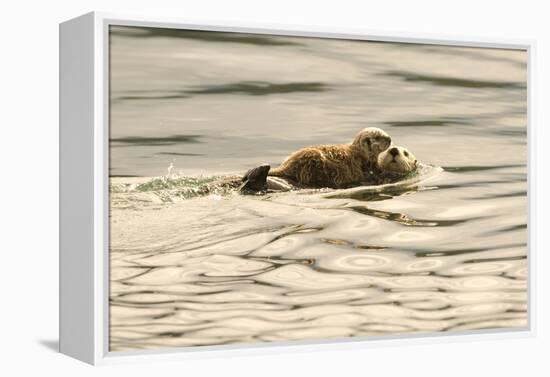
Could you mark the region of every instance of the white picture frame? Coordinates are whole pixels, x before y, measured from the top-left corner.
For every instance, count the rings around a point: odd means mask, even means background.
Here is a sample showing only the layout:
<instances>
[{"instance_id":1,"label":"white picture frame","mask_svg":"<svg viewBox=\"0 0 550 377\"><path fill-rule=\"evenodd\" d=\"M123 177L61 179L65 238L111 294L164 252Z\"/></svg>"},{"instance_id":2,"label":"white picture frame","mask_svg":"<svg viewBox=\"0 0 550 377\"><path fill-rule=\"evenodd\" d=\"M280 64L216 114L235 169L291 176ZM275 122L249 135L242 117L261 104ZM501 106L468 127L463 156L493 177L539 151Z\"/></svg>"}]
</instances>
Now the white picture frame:
<instances>
[{"instance_id":1,"label":"white picture frame","mask_svg":"<svg viewBox=\"0 0 550 377\"><path fill-rule=\"evenodd\" d=\"M536 255L532 226L528 226L528 260L529 266L528 287L528 326L522 329L457 332L453 333L367 338L352 338L341 340L282 342L249 345L190 347L167 350L122 352L108 352L109 266L108 262L109 240L108 202L109 122L108 114L109 82L108 30L111 25L137 26L298 36L336 38L494 48L520 49L527 51L528 57L528 189L529 220L532 224L535 197L533 149L535 134L532 122L532 59L535 46L533 41L503 40L451 37L410 33L404 34L388 34L359 30L334 29L329 30L312 27L294 27L278 25L244 25L229 22L217 23L142 17L92 12L60 24L60 352L90 364L104 364L149 359L175 359L275 352L295 352L295 350L336 349L430 342L454 342L463 340L494 339L535 336L535 326L533 305Z\"/></svg>"}]
</instances>

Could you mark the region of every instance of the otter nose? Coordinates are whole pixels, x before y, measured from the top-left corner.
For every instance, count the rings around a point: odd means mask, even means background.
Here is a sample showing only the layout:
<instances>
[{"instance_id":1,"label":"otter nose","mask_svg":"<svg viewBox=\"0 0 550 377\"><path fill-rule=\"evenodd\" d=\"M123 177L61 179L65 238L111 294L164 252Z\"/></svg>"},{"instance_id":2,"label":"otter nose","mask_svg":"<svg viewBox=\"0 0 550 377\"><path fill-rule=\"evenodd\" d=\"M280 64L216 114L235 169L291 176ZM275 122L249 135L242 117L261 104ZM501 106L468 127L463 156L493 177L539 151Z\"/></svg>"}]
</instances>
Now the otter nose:
<instances>
[{"instance_id":1,"label":"otter nose","mask_svg":"<svg viewBox=\"0 0 550 377\"><path fill-rule=\"evenodd\" d=\"M391 155L395 157L396 156L399 154L399 150L395 147L394 147L390 149L389 152Z\"/></svg>"}]
</instances>

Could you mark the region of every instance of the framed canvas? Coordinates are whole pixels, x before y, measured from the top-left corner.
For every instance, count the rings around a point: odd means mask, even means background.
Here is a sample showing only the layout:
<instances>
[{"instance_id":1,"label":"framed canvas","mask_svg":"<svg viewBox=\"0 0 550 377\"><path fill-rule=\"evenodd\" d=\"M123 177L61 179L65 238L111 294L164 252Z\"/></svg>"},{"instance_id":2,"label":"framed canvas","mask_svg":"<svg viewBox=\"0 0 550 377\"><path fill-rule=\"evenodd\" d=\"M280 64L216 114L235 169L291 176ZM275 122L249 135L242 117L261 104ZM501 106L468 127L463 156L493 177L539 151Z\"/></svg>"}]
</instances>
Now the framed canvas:
<instances>
[{"instance_id":1,"label":"framed canvas","mask_svg":"<svg viewBox=\"0 0 550 377\"><path fill-rule=\"evenodd\" d=\"M532 42L437 38L418 35L385 35L354 30L323 30L262 25L213 24L90 13L60 24L60 352L92 364L149 358L284 351L330 347L362 347L384 343L428 342L529 335L533 333L532 292L534 251L530 242L530 206L533 197L530 107Z\"/></svg>"}]
</instances>

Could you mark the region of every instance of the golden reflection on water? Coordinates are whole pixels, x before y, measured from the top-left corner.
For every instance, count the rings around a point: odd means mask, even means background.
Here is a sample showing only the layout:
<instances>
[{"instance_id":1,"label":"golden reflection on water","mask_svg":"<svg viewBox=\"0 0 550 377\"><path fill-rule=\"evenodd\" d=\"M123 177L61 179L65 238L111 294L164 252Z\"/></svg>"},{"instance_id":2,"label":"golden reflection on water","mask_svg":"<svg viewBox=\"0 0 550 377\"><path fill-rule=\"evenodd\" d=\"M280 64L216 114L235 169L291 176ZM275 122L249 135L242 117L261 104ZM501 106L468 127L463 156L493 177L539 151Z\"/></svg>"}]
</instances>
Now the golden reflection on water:
<instances>
[{"instance_id":1,"label":"golden reflection on water","mask_svg":"<svg viewBox=\"0 0 550 377\"><path fill-rule=\"evenodd\" d=\"M329 200L318 194L302 195L282 192L266 200L260 197L229 196L222 199L207 197L184 200L166 205L138 203L136 208L112 209L111 246L111 349L119 350L326 338L526 326L526 280L527 262L524 248L505 244L491 248L453 252L446 241L449 231L470 221L456 221L443 227L405 223L403 219L415 216L371 216L363 211L351 211L339 201L330 199L335 208L318 205ZM416 249L419 245L442 252L425 252L421 257ZM417 238L402 235L420 234L422 242ZM428 190L417 195L429 195L434 191ZM412 249L402 246L408 243L416 246ZM489 238L498 243L498 235ZM288 205L290 195L295 205Z\"/></svg>"}]
</instances>

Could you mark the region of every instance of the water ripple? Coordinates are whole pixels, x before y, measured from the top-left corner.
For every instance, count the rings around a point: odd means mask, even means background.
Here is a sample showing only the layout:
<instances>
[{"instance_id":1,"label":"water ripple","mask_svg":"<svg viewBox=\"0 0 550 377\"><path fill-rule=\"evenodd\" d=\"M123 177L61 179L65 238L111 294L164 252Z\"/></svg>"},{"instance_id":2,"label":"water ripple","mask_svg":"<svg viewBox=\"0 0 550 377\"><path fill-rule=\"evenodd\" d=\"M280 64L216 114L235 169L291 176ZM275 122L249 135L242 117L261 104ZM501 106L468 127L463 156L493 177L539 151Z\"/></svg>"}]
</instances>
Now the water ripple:
<instances>
[{"instance_id":1,"label":"water ripple","mask_svg":"<svg viewBox=\"0 0 550 377\"><path fill-rule=\"evenodd\" d=\"M424 75L411 72L399 71L391 71L384 73L384 75L401 78L406 81L415 82L422 82L434 85L467 88L481 88L516 89L524 89L526 88L525 84L517 82L498 81L478 80L471 80L460 78L437 76Z\"/></svg>"},{"instance_id":2,"label":"water ripple","mask_svg":"<svg viewBox=\"0 0 550 377\"><path fill-rule=\"evenodd\" d=\"M497 328L524 328L528 321L528 293L527 134L526 51L383 43L198 31L117 27L111 31L111 129L110 174L121 176L111 179L109 189L110 295L110 351L143 350L160 348L424 333ZM277 165L293 151L311 144L347 143L360 129L370 126L386 127L395 143L406 146L423 162L416 173L389 185L355 187L343 190L301 190L245 197L229 190L214 193L202 189L221 175L237 175L265 161Z\"/></svg>"}]
</instances>

